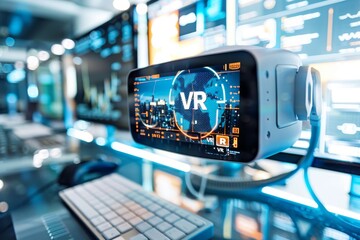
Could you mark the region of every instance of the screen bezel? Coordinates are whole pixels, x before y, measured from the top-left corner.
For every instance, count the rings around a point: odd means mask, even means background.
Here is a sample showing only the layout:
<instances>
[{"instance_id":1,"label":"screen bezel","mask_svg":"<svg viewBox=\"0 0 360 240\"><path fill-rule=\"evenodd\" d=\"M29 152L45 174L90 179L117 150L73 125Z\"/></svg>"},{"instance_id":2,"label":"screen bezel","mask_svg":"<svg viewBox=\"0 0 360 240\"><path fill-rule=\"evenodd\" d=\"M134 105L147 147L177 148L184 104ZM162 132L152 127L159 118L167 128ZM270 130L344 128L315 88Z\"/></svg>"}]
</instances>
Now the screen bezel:
<instances>
[{"instance_id":1,"label":"screen bezel","mask_svg":"<svg viewBox=\"0 0 360 240\"><path fill-rule=\"evenodd\" d=\"M258 90L257 67L256 61L253 55L246 51L233 52L207 55L174 61L155 65L144 68L134 70L129 73L128 80L128 100L130 119L130 128L134 141L141 144L160 149L192 156L228 161L239 162L249 162L255 159L259 149L259 143L258 139L259 133L259 101ZM212 155L208 155L204 152L206 145L155 138L143 137L136 133L135 113L134 104L134 83L136 77L147 76L164 73L175 72L186 69L199 68L206 66L211 66L220 65L234 62L241 62L240 75L240 87L241 91L240 100L240 129L239 144L238 149L240 152L240 157L235 157L232 155L214 158Z\"/></svg>"}]
</instances>

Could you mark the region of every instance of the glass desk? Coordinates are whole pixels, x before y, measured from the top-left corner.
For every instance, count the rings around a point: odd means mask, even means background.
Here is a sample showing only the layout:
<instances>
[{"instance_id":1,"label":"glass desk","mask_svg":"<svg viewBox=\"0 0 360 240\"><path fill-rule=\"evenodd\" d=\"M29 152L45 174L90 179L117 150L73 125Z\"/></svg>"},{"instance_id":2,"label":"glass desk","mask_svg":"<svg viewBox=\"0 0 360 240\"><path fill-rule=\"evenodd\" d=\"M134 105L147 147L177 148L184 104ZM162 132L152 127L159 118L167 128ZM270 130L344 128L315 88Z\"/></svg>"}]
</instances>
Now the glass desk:
<instances>
[{"instance_id":1,"label":"glass desk","mask_svg":"<svg viewBox=\"0 0 360 240\"><path fill-rule=\"evenodd\" d=\"M214 239L352 239L349 232L344 231L336 222L322 215L311 200L306 192L301 173L291 178L285 186L278 186L263 188L262 192L248 192L218 196L206 194L203 200L197 200L191 195L186 186L184 172L149 160L131 156L127 153L122 153L109 146L101 147L91 143L80 146L85 157L100 155L121 163L118 173L142 185L146 190L155 192L162 197L192 211L196 212L214 223L215 234ZM0 199L3 213L7 206L12 216L14 229L17 239L50 239L49 234L60 234L61 239L94 239L69 211L60 200L57 193L62 187L57 184L56 180L61 170L67 163L51 163L38 168L29 168L8 174L4 171L0 176L1 182ZM314 182L314 188L335 213L344 215L360 226L359 198L348 194L349 188L344 185L351 181L351 176L312 168L310 175Z\"/></svg>"}]
</instances>

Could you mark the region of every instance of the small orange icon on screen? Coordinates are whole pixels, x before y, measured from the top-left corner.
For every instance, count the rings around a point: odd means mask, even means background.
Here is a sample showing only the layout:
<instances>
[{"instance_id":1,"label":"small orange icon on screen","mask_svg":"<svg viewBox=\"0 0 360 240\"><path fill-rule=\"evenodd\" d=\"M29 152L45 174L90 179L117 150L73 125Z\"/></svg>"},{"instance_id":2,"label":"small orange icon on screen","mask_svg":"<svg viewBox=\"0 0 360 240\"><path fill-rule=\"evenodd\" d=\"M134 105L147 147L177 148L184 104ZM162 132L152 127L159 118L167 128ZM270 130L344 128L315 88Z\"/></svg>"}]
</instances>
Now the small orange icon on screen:
<instances>
[{"instance_id":1,"label":"small orange icon on screen","mask_svg":"<svg viewBox=\"0 0 360 240\"><path fill-rule=\"evenodd\" d=\"M232 70L236 70L240 69L241 63L239 62L235 62L233 63L229 63L229 69Z\"/></svg>"},{"instance_id":2,"label":"small orange icon on screen","mask_svg":"<svg viewBox=\"0 0 360 240\"><path fill-rule=\"evenodd\" d=\"M237 127L233 127L232 129L232 133L235 134L239 134L240 133L240 129Z\"/></svg>"},{"instance_id":3,"label":"small orange icon on screen","mask_svg":"<svg viewBox=\"0 0 360 240\"><path fill-rule=\"evenodd\" d=\"M216 145L218 146L225 147L229 147L229 138L230 137L226 136L217 135L216 138Z\"/></svg>"},{"instance_id":4,"label":"small orange icon on screen","mask_svg":"<svg viewBox=\"0 0 360 240\"><path fill-rule=\"evenodd\" d=\"M232 147L237 148L238 146L238 139L239 138L235 137L234 136L233 141Z\"/></svg>"}]
</instances>

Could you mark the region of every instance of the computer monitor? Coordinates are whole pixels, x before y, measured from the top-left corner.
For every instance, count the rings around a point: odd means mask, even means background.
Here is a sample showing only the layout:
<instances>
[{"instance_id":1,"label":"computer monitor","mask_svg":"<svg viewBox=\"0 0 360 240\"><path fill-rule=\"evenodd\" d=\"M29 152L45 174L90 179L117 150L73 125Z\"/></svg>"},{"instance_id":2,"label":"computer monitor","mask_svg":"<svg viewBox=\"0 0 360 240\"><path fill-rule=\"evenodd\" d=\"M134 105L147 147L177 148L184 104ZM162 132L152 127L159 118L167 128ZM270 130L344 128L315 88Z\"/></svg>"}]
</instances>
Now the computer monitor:
<instances>
[{"instance_id":1,"label":"computer monitor","mask_svg":"<svg viewBox=\"0 0 360 240\"><path fill-rule=\"evenodd\" d=\"M44 121L56 120L60 120L60 121L64 119L64 88L62 74L61 62L60 58L55 58L50 59L46 61L40 62L39 66L36 70L35 74L36 78L36 82L39 93L38 102L38 110L42 117Z\"/></svg>"},{"instance_id":2,"label":"computer monitor","mask_svg":"<svg viewBox=\"0 0 360 240\"><path fill-rule=\"evenodd\" d=\"M8 75L4 73L2 67L0 69L0 82L2 87L0 89L0 113L6 113L8 112L8 108L6 99L7 91L7 85L6 75Z\"/></svg>"},{"instance_id":3,"label":"computer monitor","mask_svg":"<svg viewBox=\"0 0 360 240\"><path fill-rule=\"evenodd\" d=\"M135 39L134 14L133 7L131 10L123 12L113 18L107 22L76 39L76 45L73 54L74 56L73 61L76 69L77 87L77 91L75 99L76 105L76 117L79 119L106 124L113 125L120 129L128 129L127 85L126 79L129 71L136 67L137 61Z\"/></svg>"},{"instance_id":4,"label":"computer monitor","mask_svg":"<svg viewBox=\"0 0 360 240\"><path fill-rule=\"evenodd\" d=\"M25 63L20 61L16 62L0 62L0 113L13 114L20 112L24 112L26 108L27 100L26 85L27 71L26 73Z\"/></svg>"},{"instance_id":5,"label":"computer monitor","mask_svg":"<svg viewBox=\"0 0 360 240\"><path fill-rule=\"evenodd\" d=\"M355 0L343 1L318 1L238 1L236 8L238 12L236 24L236 45L253 45L271 48L280 48L289 50L298 54L302 59L303 64L312 66L320 72L322 81L324 109L322 119L322 128L318 150L316 154L315 166L354 173L358 173L360 165L360 97L360 73L356 66L360 66L360 44L359 40L360 28L359 20L360 2ZM290 149L286 153L302 155L307 148L310 135L309 124L305 123L303 127L303 132L300 140ZM281 160L289 160L293 155L279 155Z\"/></svg>"},{"instance_id":6,"label":"computer monitor","mask_svg":"<svg viewBox=\"0 0 360 240\"><path fill-rule=\"evenodd\" d=\"M158 0L160 1L150 1L148 4L148 24L149 58L149 63L154 64L178 59L197 55L205 51L226 45L226 1L224 0L205 0L197 1L193 0L189 1L182 0L176 1Z\"/></svg>"},{"instance_id":7,"label":"computer monitor","mask_svg":"<svg viewBox=\"0 0 360 240\"><path fill-rule=\"evenodd\" d=\"M213 47L220 47L224 45L249 45L270 48L280 48L289 50L298 54L302 59L303 64L312 66L321 72L324 108L322 119L322 131L314 165L319 167L358 174L360 170L360 97L360 73L357 68L360 64L360 47L359 39L360 27L359 20L360 2L356 0L340 1L302 1L298 0L290 1L222 1L221 8L227 14L218 21L205 17L212 5L212 1L160 1L149 1L148 8L149 54L150 64L164 62L196 55ZM310 132L310 124L305 121L300 139L293 147L272 157L277 160L292 162L297 162L300 157L304 155L309 144ZM206 39L206 26L212 26L217 29L223 29L222 36L214 34L221 44L207 45ZM222 11L217 11L220 17Z\"/></svg>"}]
</instances>

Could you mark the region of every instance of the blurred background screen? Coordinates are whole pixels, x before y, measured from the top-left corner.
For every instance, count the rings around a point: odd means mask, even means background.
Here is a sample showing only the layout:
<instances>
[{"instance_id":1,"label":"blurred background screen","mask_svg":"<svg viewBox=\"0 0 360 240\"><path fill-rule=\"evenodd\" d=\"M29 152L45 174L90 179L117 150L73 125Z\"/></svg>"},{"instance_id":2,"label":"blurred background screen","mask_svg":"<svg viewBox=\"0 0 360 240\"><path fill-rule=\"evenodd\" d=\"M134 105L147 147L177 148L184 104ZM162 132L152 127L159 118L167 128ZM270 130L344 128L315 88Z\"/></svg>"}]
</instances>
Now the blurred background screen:
<instances>
[{"instance_id":1,"label":"blurred background screen","mask_svg":"<svg viewBox=\"0 0 360 240\"><path fill-rule=\"evenodd\" d=\"M133 21L133 12L130 10L122 13L112 19L106 23L77 39L74 54L73 62L76 69L77 86L76 103L76 118L90 121L114 125L120 129L128 129L127 83L127 76L129 71L136 67L135 37Z\"/></svg>"},{"instance_id":2,"label":"blurred background screen","mask_svg":"<svg viewBox=\"0 0 360 240\"><path fill-rule=\"evenodd\" d=\"M37 84L39 92L38 109L41 114L44 118L60 120L64 119L64 88L62 74L61 63L59 58L54 58L40 63L36 71Z\"/></svg>"}]
</instances>

